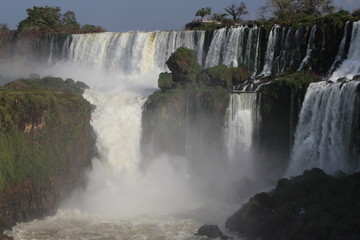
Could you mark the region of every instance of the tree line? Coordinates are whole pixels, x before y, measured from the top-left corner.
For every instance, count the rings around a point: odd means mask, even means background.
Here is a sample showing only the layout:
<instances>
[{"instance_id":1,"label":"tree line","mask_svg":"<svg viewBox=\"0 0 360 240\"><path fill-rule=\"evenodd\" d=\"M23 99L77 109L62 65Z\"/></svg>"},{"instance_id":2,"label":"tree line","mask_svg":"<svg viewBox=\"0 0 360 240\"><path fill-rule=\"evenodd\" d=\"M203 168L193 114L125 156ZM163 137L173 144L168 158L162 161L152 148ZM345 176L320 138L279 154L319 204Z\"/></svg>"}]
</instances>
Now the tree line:
<instances>
[{"instance_id":1,"label":"tree line","mask_svg":"<svg viewBox=\"0 0 360 240\"><path fill-rule=\"evenodd\" d=\"M103 32L106 30L102 27L89 24L82 25L77 21L75 12L71 11L66 11L63 15L60 7L52 7L48 6L40 7L33 6L35 7L26 9L27 17L21 21L19 23L16 30L17 32L32 31L39 31L62 32ZM9 31L7 24L0 24L0 31Z\"/></svg>"},{"instance_id":2,"label":"tree line","mask_svg":"<svg viewBox=\"0 0 360 240\"><path fill-rule=\"evenodd\" d=\"M263 20L272 19L281 22L285 21L290 22L306 19L313 17L320 17L334 12L341 9L335 6L333 0L267 0L265 4L258 9L258 20ZM220 22L226 25L235 25L243 22L243 17L249 13L246 5L243 1L238 4L232 4L224 9L225 13L212 13L211 7L200 8L195 14L195 16L202 18L196 22L203 22L204 16L209 16L209 19L215 22ZM360 9L358 9L353 11L352 15L355 17L360 18Z\"/></svg>"}]
</instances>

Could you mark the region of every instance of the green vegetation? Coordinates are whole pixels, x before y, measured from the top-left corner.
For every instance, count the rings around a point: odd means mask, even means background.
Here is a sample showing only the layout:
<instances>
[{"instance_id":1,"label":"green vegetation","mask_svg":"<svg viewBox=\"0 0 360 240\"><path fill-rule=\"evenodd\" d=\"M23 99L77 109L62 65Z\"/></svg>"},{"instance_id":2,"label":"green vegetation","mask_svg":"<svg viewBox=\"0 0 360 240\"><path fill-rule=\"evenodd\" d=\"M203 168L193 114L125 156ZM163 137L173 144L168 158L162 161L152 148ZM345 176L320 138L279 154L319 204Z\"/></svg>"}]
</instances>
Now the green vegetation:
<instances>
[{"instance_id":1,"label":"green vegetation","mask_svg":"<svg viewBox=\"0 0 360 240\"><path fill-rule=\"evenodd\" d=\"M163 91L167 90L172 88L174 83L173 84L172 75L171 73L160 73L159 75L158 84L159 88Z\"/></svg>"},{"instance_id":2,"label":"green vegetation","mask_svg":"<svg viewBox=\"0 0 360 240\"><path fill-rule=\"evenodd\" d=\"M231 69L224 65L220 65L213 67L207 68L203 70L198 74L197 78L197 82L203 84L210 86L220 86L231 89L233 84L232 83L232 73Z\"/></svg>"},{"instance_id":3,"label":"green vegetation","mask_svg":"<svg viewBox=\"0 0 360 240\"><path fill-rule=\"evenodd\" d=\"M196 60L195 51L184 48L179 48L172 54L166 63L168 67L173 73L162 73L159 75L158 84L159 88L163 91L176 88L185 88L189 86L193 88L215 87L219 87L227 89L231 91L234 85L240 84L249 79L250 79L251 75L247 68L234 68L223 65L202 69Z\"/></svg>"},{"instance_id":4,"label":"green vegetation","mask_svg":"<svg viewBox=\"0 0 360 240\"><path fill-rule=\"evenodd\" d=\"M262 91L262 105L263 111L268 112L272 111L275 103L281 102L280 99L287 99L286 95L288 97L290 92L294 97L298 96L299 99L302 99L304 95L309 84L318 80L319 76L310 71L303 71L301 72L297 72L289 74L284 74L280 76L271 84L266 86ZM289 102L285 103L289 105Z\"/></svg>"},{"instance_id":5,"label":"green vegetation","mask_svg":"<svg viewBox=\"0 0 360 240\"><path fill-rule=\"evenodd\" d=\"M316 17L325 15L333 12L335 8L333 5L333 0L317 0L313 1L305 0L267 0L266 4L262 10L269 11L271 15L281 21L285 20L288 21L292 21L312 16Z\"/></svg>"},{"instance_id":6,"label":"green vegetation","mask_svg":"<svg viewBox=\"0 0 360 240\"><path fill-rule=\"evenodd\" d=\"M202 21L204 17L211 14L211 8L209 7L205 7L207 8L202 8L197 11L195 15L195 16L199 16L201 17L201 21Z\"/></svg>"},{"instance_id":7,"label":"green vegetation","mask_svg":"<svg viewBox=\"0 0 360 240\"><path fill-rule=\"evenodd\" d=\"M214 30L225 27L236 26L241 22L245 25L251 26L254 25L262 26L268 31L275 24L280 24L283 26L310 26L324 22L327 22L329 18L342 19L343 23L347 21L355 21L360 20L360 9L356 9L351 13L333 5L333 0L318 0L314 1L304 0L267 0L266 4L260 7L258 13L258 19L243 21L242 17L248 14L246 4L242 2L239 5L233 4L224 9L226 13L215 13L210 17L208 21L199 20L195 20L186 24L184 29L201 30Z\"/></svg>"},{"instance_id":8,"label":"green vegetation","mask_svg":"<svg viewBox=\"0 0 360 240\"><path fill-rule=\"evenodd\" d=\"M312 72L308 71L301 71L303 72L298 72L292 73L287 75L287 74L280 76L276 79L275 84L276 84L280 87L285 87L293 89L296 93L302 89L306 89L309 84L317 80L318 76Z\"/></svg>"},{"instance_id":9,"label":"green vegetation","mask_svg":"<svg viewBox=\"0 0 360 240\"><path fill-rule=\"evenodd\" d=\"M59 83L59 79L49 80L52 78L48 77L43 79L41 83L37 79L32 84L30 80L20 80L5 87L0 87L0 190L7 186L11 186L20 184L28 178L36 182L43 182L60 171L64 171L66 167L66 161L69 157L69 153L74 150L75 145L81 138L84 131L90 127L91 106L82 96L71 91L64 91L63 87L57 88L55 85ZM67 81L63 86L67 85L71 81ZM45 90L47 87L52 90Z\"/></svg>"},{"instance_id":10,"label":"green vegetation","mask_svg":"<svg viewBox=\"0 0 360 240\"><path fill-rule=\"evenodd\" d=\"M88 87L85 83L77 81L76 83L73 79L68 79L64 80L60 78L50 77L46 77L41 79L33 75L33 77L29 79L20 79L10 83L5 86L12 89L17 89L32 88L48 90L52 91L56 91L60 90L65 91L70 91L77 94L82 94Z\"/></svg>"},{"instance_id":11,"label":"green vegetation","mask_svg":"<svg viewBox=\"0 0 360 240\"><path fill-rule=\"evenodd\" d=\"M101 32L105 31L102 27L98 26L89 25L87 24L82 27L80 25L77 21L75 12L71 11L68 11L61 15L61 11L60 7L48 7L50 6L39 7L33 6L35 7L26 9L27 14L27 18L19 22L17 32L30 31L39 31L62 32L84 31L87 32Z\"/></svg>"},{"instance_id":12,"label":"green vegetation","mask_svg":"<svg viewBox=\"0 0 360 240\"><path fill-rule=\"evenodd\" d=\"M185 82L195 83L197 74L201 71L201 66L197 63L196 58L195 51L185 48L178 48L169 58L166 62L166 64L170 70L173 74L172 76L174 82L180 82L187 83Z\"/></svg>"},{"instance_id":13,"label":"green vegetation","mask_svg":"<svg viewBox=\"0 0 360 240\"><path fill-rule=\"evenodd\" d=\"M248 14L247 7L245 3L243 2L241 2L238 7L236 4L232 4L226 8L224 9L232 18L234 22L241 22L243 16Z\"/></svg>"}]
</instances>

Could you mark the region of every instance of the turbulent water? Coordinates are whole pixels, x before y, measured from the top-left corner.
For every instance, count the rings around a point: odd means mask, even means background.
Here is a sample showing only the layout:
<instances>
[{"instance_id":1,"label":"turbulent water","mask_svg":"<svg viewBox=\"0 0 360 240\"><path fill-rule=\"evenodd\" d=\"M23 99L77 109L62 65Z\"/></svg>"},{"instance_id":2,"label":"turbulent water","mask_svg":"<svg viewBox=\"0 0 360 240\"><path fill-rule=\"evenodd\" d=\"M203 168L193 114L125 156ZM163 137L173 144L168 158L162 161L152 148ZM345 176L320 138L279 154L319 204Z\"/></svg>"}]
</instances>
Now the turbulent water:
<instances>
[{"instance_id":1,"label":"turbulent water","mask_svg":"<svg viewBox=\"0 0 360 240\"><path fill-rule=\"evenodd\" d=\"M357 140L356 134L358 127L358 91L359 81L351 81L339 83L324 82L312 83L308 88L299 117L299 122L295 133L295 137L290 164L286 175L294 175L301 174L304 170L316 167L323 169L328 173L332 174L340 170L346 173L350 173L360 169L360 162L358 153L354 145ZM360 21L353 23L353 28L348 56L331 76L330 79L334 81L340 78L352 79L356 75L360 75ZM344 47L347 35L348 22L344 30L344 36L340 44L338 53L332 68L335 68L335 64L340 61L344 53Z\"/></svg>"},{"instance_id":2,"label":"turbulent water","mask_svg":"<svg viewBox=\"0 0 360 240\"><path fill-rule=\"evenodd\" d=\"M341 83L332 84L324 82L316 83L312 83L308 89L299 118L299 123L295 135L295 140L292 159L288 172L289 175L293 175L300 174L303 170L317 167L322 169L331 174L339 170L349 173L359 168L359 163L353 162L353 156L351 156L354 124L356 111L355 108L357 94L356 93L359 82L355 81L343 84Z\"/></svg>"},{"instance_id":3,"label":"turbulent water","mask_svg":"<svg viewBox=\"0 0 360 240\"><path fill-rule=\"evenodd\" d=\"M247 155L251 150L252 145L253 141L254 130L256 126L257 108L257 104L256 100L257 94L255 93L240 93L238 94L231 94L230 98L230 102L225 116L226 120L225 125L225 141L227 149L228 156L231 161L233 161L237 158L245 154Z\"/></svg>"},{"instance_id":4,"label":"turbulent water","mask_svg":"<svg viewBox=\"0 0 360 240\"><path fill-rule=\"evenodd\" d=\"M349 50L348 56L347 57L342 63L336 71L332 74L331 79L331 80L335 81L340 78L346 77L347 79L351 79L356 75L360 74L360 25L360 21L358 21L353 23L353 28L351 36L351 40Z\"/></svg>"},{"instance_id":5,"label":"turbulent water","mask_svg":"<svg viewBox=\"0 0 360 240\"><path fill-rule=\"evenodd\" d=\"M93 159L93 168L87 175L88 183L86 188L73 193L71 197L63 203L57 215L45 219L17 225L13 229L14 239L198 239L194 234L203 222L223 224L234 209L234 205L224 202L201 193L195 186L205 186L206 182L194 174L187 159L183 157L164 155L152 160L145 169L141 166L143 161L140 150L142 107L148 95L157 90L157 78L160 71L166 70L165 61L175 49L182 46L196 49L199 61L202 61L202 51L204 32L141 32L74 35L62 61L50 68L38 70L43 75L53 75L65 78L69 77L87 83L90 87L83 96L96 106L91 122L97 135L98 158Z\"/></svg>"},{"instance_id":6,"label":"turbulent water","mask_svg":"<svg viewBox=\"0 0 360 240\"><path fill-rule=\"evenodd\" d=\"M238 207L223 201L223 196L218 198L201 193L196 186L205 186L216 181L201 178L192 168L188 158L178 156L160 155L144 168L141 164L144 160L140 154L141 124L142 107L148 95L156 91L158 74L167 70L165 62L178 47L185 47L195 50L198 63L208 67L224 64L230 66L246 66L256 76L284 72L288 67L300 70L305 68L312 55L317 27L292 29L276 25L271 29L268 43L263 43L263 30L258 27L243 27L216 30L210 39L205 31L167 31L85 34L73 35L59 47L55 43L50 46L49 62L61 60L51 67L37 69L43 75L53 75L85 82L91 87L84 96L97 107L92 116L92 124L97 136L98 158L93 159L93 170L88 173L88 184L86 188L75 192L63 205L56 216L17 225L13 230L14 239L199 239L192 235L202 223L221 223ZM310 84L300 115L288 175L297 174L308 168L320 167L329 172L340 170L348 172L356 166L348 155L351 138L357 82L329 84L325 82ZM227 150L227 165L234 174L219 171L227 179L234 176L234 182L253 177L251 155L256 128L258 110L255 93L231 94L225 121L224 137ZM360 51L360 22L355 22L353 26L349 55L336 70L330 79L346 76L350 78L360 73L359 65ZM345 49L339 48L337 63L342 61ZM218 171L214 167L206 176L218 177ZM305 42L308 49L301 49L300 45ZM307 30L309 38L303 39ZM346 36L347 26L343 32Z\"/></svg>"}]
</instances>

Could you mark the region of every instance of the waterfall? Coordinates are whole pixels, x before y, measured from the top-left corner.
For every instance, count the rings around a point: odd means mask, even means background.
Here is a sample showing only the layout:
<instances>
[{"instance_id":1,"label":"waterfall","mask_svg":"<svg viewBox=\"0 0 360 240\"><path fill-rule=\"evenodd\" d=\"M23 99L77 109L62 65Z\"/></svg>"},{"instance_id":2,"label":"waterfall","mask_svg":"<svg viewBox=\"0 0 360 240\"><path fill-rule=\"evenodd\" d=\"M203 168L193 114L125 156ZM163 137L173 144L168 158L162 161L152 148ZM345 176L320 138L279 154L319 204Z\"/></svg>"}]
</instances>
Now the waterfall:
<instances>
[{"instance_id":1,"label":"waterfall","mask_svg":"<svg viewBox=\"0 0 360 240\"><path fill-rule=\"evenodd\" d=\"M291 161L288 170L288 175L294 175L301 174L303 170L315 167L320 168L331 174L338 170L346 172L351 172L359 168L359 162L353 163L351 155L352 149L352 137L355 116L355 103L357 94L358 81L353 81L346 83L342 83L330 84L326 82L312 83L308 88L302 108L299 117L299 121L295 135L295 140L293 148Z\"/></svg>"},{"instance_id":2,"label":"waterfall","mask_svg":"<svg viewBox=\"0 0 360 240\"><path fill-rule=\"evenodd\" d=\"M253 136L255 131L257 119L257 93L233 93L230 97L229 105L226 112L225 121L225 142L229 161L240 161L240 168L242 172L249 174L249 171L252 171L251 167L252 167L250 155L253 141Z\"/></svg>"},{"instance_id":3,"label":"waterfall","mask_svg":"<svg viewBox=\"0 0 360 240\"><path fill-rule=\"evenodd\" d=\"M346 40L347 40L349 24L351 22L347 21L349 22L346 22L344 29L343 37L340 44L337 55L336 56L334 62L331 67L329 71L330 75L333 72L337 64L344 58L345 52Z\"/></svg>"},{"instance_id":4,"label":"waterfall","mask_svg":"<svg viewBox=\"0 0 360 240\"><path fill-rule=\"evenodd\" d=\"M224 50L221 52L224 52L224 56L221 58L223 59L221 62L226 65L231 66L237 67L238 65L238 57L241 56L242 52L242 46L244 46L245 36L245 29L247 29L248 28L241 26L243 27L234 28L230 29L224 42Z\"/></svg>"},{"instance_id":5,"label":"waterfall","mask_svg":"<svg viewBox=\"0 0 360 240\"><path fill-rule=\"evenodd\" d=\"M352 79L355 75L359 75L360 73L360 21L358 21L353 23L353 27L351 40L347 59L342 62L338 69L334 72L330 78L331 80L335 81L340 78L345 77L348 79Z\"/></svg>"},{"instance_id":6,"label":"waterfall","mask_svg":"<svg viewBox=\"0 0 360 240\"><path fill-rule=\"evenodd\" d=\"M205 31L156 31L154 32L136 32L114 33L80 34L73 35L73 39L70 48L69 58L78 64L106 69L112 71L119 71L125 74L142 73L155 70L159 72L166 70L165 62L176 49L180 47L185 47L196 51L198 61L203 61L203 48L205 36Z\"/></svg>"},{"instance_id":7,"label":"waterfall","mask_svg":"<svg viewBox=\"0 0 360 240\"><path fill-rule=\"evenodd\" d=\"M261 29L257 27L254 27L250 29L248 38L245 51L245 54L243 58L240 58L241 60L239 64L240 66L244 66L248 68L250 72L254 73L255 76L257 72L260 65L260 61L261 33Z\"/></svg>"},{"instance_id":8,"label":"waterfall","mask_svg":"<svg viewBox=\"0 0 360 240\"><path fill-rule=\"evenodd\" d=\"M280 74L286 71L288 67L295 68L300 64L298 59L301 51L301 43L303 40L303 28L301 27L295 30L293 27L287 28L282 27L280 33L278 42L279 53L275 52L275 54L272 71L277 74Z\"/></svg>"},{"instance_id":9,"label":"waterfall","mask_svg":"<svg viewBox=\"0 0 360 240\"><path fill-rule=\"evenodd\" d=\"M311 30L309 39L307 47L306 54L299 67L297 70L297 71L301 71L309 62L311 57L312 51L314 49L315 41L315 34L317 29L317 25L314 25Z\"/></svg>"},{"instance_id":10,"label":"waterfall","mask_svg":"<svg viewBox=\"0 0 360 240\"><path fill-rule=\"evenodd\" d=\"M269 36L265 57L265 62L263 70L261 74L262 75L267 76L272 74L273 69L273 65L275 57L275 52L278 41L279 34L281 27L278 25L274 25L271 30Z\"/></svg>"},{"instance_id":11,"label":"waterfall","mask_svg":"<svg viewBox=\"0 0 360 240\"><path fill-rule=\"evenodd\" d=\"M222 64L235 67L242 66L246 67L252 72L256 72L259 67L260 63L260 59L261 29L257 26L250 28L246 26L239 26L241 27L231 28L228 30L224 28L214 31L214 36L211 42L207 56L206 55L205 67L211 67L216 66Z\"/></svg>"},{"instance_id":12,"label":"waterfall","mask_svg":"<svg viewBox=\"0 0 360 240\"><path fill-rule=\"evenodd\" d=\"M224 28L217 30L214 33L214 35L210 45L208 54L207 55L205 63L205 67L210 67L219 65L221 62L221 55L224 42L225 44L226 33L226 29Z\"/></svg>"}]
</instances>

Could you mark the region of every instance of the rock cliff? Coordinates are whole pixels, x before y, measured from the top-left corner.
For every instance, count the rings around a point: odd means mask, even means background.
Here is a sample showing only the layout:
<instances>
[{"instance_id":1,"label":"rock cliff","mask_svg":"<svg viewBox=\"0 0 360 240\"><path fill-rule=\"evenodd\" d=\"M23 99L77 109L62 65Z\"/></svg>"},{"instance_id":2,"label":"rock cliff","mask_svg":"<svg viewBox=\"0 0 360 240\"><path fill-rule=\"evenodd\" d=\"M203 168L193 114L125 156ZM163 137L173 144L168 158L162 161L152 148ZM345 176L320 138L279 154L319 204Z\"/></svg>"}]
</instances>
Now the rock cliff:
<instances>
[{"instance_id":1,"label":"rock cliff","mask_svg":"<svg viewBox=\"0 0 360 240\"><path fill-rule=\"evenodd\" d=\"M74 92L81 90L72 79L66 81L49 77L44 79L20 80L0 88L0 231L11 228L16 222L27 221L55 213L60 202L76 186L80 184L86 168L91 166L91 159L94 153L94 136L90 121L92 106L80 95Z\"/></svg>"}]
</instances>

